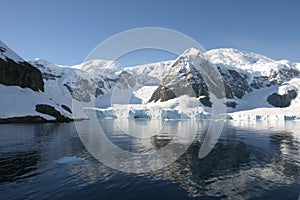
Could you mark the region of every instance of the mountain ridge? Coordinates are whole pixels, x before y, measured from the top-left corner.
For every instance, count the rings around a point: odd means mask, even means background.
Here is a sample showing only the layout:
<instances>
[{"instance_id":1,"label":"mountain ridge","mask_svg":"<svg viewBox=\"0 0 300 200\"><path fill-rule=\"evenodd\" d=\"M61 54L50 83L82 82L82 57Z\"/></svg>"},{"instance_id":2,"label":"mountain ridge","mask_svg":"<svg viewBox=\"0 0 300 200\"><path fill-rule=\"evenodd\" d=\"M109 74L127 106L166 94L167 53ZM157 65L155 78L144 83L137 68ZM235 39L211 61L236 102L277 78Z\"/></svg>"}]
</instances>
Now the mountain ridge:
<instances>
[{"instance_id":1,"label":"mountain ridge","mask_svg":"<svg viewBox=\"0 0 300 200\"><path fill-rule=\"evenodd\" d=\"M45 104L50 106L69 119L76 119L87 118L86 109L94 106L104 109L110 109L113 105L114 96L119 98L130 95L127 103L134 105L133 110L139 107L147 109L154 107L161 109L174 109L186 95L186 102L194 102L189 109L201 108L202 112L209 113L214 103L211 98L211 92L202 76L200 70L208 64L215 68L215 75L219 74L224 84L225 98L224 103L227 107L228 112L236 112L260 108L289 107L298 108L298 91L300 87L298 80L300 72L300 63L283 60L277 61L262 55L231 48L225 48L215 49L204 52L191 48L182 53L176 60L148 64L139 66L122 68L118 62L102 60L90 60L74 66L61 66L42 59L37 59L26 63L39 70L43 78L44 90L39 92L41 99L47 99ZM79 102L82 107L78 113L72 113L72 107L73 101ZM34 107L29 111L18 114L23 117L34 113L41 117ZM0 77L0 88L9 95L10 86L2 86ZM0 118L13 117L17 114L0 113ZM19 63L25 61L15 53L11 55ZM1 59L10 60L9 55L2 51ZM8 98L0 97L0 102L7 104ZM31 108L40 104L40 100L34 105L30 103ZM12 52L6 45L1 48ZM14 87L10 90L19 93L18 89ZM195 56L202 62L195 63ZM256 95L256 103L253 102ZM67 111L61 107L68 108ZM64 117L55 116L61 119ZM116 91L122 95L117 95ZM43 113L43 117L48 114ZM22 92L28 93L28 90Z\"/></svg>"}]
</instances>

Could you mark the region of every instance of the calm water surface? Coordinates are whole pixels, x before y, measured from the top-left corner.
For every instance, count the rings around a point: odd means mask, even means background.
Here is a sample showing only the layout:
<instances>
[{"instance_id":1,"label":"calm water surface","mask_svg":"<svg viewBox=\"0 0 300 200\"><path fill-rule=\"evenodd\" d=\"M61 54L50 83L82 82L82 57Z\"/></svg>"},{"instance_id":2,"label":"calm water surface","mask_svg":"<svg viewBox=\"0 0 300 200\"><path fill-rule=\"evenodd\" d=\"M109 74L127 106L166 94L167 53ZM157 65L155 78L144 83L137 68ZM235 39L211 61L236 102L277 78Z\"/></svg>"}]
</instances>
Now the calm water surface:
<instances>
[{"instance_id":1,"label":"calm water surface","mask_svg":"<svg viewBox=\"0 0 300 200\"><path fill-rule=\"evenodd\" d=\"M205 158L199 159L198 154L209 122L198 122L197 134L194 141L185 153L174 163L158 171L140 174L132 174L110 169L92 157L82 144L77 134L74 123L62 124L18 124L0 125L0 199L137 199L259 199L270 199L274 200L293 199L297 200L300 192L300 122L291 121L270 123L262 122L251 123L247 122L227 122L219 139L213 150ZM130 136L121 131L118 123L114 120L102 120L100 122L106 134L111 141L125 150L136 152L140 152L154 148L159 148L167 144L180 122L170 122L167 129L164 133L164 137L154 137L141 139ZM85 158L85 162L76 165L66 164L57 164L53 161L66 156L73 156ZM88 127L88 121L79 123ZM148 131L142 130L141 134L146 135ZM193 127L191 129L185 131L196 131ZM131 121L127 123L137 123Z\"/></svg>"}]
</instances>

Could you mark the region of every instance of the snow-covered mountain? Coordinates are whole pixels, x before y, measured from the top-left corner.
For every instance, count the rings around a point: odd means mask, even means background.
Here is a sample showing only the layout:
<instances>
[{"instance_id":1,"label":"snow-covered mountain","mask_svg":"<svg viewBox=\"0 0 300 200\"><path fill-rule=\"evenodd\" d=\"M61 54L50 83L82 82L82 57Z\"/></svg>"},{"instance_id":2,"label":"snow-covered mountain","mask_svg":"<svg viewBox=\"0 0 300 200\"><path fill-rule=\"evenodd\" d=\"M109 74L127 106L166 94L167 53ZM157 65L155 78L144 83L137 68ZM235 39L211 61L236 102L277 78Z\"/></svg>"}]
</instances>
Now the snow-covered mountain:
<instances>
[{"instance_id":1,"label":"snow-covered mountain","mask_svg":"<svg viewBox=\"0 0 300 200\"><path fill-rule=\"evenodd\" d=\"M237 110L247 110L262 107L288 107L292 104L298 106L295 104L299 87L298 80L300 73L300 63L292 62L285 60L276 61L261 55L253 53L250 53L234 49L217 49L206 52L205 54L209 60L219 68L221 75L224 69L232 73L237 73L244 77L244 84L236 85L245 92L244 95L235 95L238 99ZM224 80L227 84L229 81ZM237 92L237 89L233 90Z\"/></svg>"},{"instance_id":2,"label":"snow-covered mountain","mask_svg":"<svg viewBox=\"0 0 300 200\"><path fill-rule=\"evenodd\" d=\"M0 123L25 122L43 122L47 121L66 122L71 120L72 114L69 107L56 99L56 97L50 95L46 92L42 73L36 68L29 63L25 61L2 42L0 40Z\"/></svg>"},{"instance_id":3,"label":"snow-covered mountain","mask_svg":"<svg viewBox=\"0 0 300 200\"><path fill-rule=\"evenodd\" d=\"M166 118L204 118L210 115L211 109L214 105L214 99L219 98L227 108L227 112L234 118L252 118L248 116L265 116L269 113L273 115L292 116L293 120L299 117L297 113L300 109L298 91L300 87L300 63L292 62L285 60L276 61L261 55L228 48L210 50L203 53L195 49L188 49L175 60L132 67L122 68L118 62L102 60L92 60L73 66L63 66L54 64L42 59L26 62L1 42L0 47L0 101L1 105L0 120L20 118L35 116L41 121L50 120L65 121L73 119L85 118L89 117L89 108L96 107L98 117L133 117ZM78 102L81 108L73 112L72 103ZM215 77L220 77L222 87L213 82ZM209 70L208 75L203 74L203 69ZM215 92L221 90L220 94Z\"/></svg>"}]
</instances>

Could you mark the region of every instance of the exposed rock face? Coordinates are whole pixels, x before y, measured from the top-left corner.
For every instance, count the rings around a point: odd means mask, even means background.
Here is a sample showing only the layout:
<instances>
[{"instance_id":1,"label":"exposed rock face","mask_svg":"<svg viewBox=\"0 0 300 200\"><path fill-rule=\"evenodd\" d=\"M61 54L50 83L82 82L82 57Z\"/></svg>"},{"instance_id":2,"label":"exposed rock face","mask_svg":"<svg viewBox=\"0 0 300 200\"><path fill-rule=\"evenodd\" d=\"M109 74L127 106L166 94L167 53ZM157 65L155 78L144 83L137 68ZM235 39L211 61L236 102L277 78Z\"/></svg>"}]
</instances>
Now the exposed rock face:
<instances>
[{"instance_id":1,"label":"exposed rock face","mask_svg":"<svg viewBox=\"0 0 300 200\"><path fill-rule=\"evenodd\" d=\"M130 73L126 71L122 71L119 76L118 79L118 83L117 85L119 89L128 89L133 87L136 86L137 83L133 75Z\"/></svg>"},{"instance_id":2,"label":"exposed rock face","mask_svg":"<svg viewBox=\"0 0 300 200\"><path fill-rule=\"evenodd\" d=\"M166 101L170 99L176 98L176 96L171 89L164 86L160 85L154 92L151 97L149 101L150 102L154 101L155 102L159 101L157 100Z\"/></svg>"},{"instance_id":3,"label":"exposed rock face","mask_svg":"<svg viewBox=\"0 0 300 200\"><path fill-rule=\"evenodd\" d=\"M53 107L48 105L43 104L39 104L37 105L36 106L36 111L40 113L52 116L56 118L56 122L69 122L73 120L63 115Z\"/></svg>"},{"instance_id":4,"label":"exposed rock face","mask_svg":"<svg viewBox=\"0 0 300 200\"><path fill-rule=\"evenodd\" d=\"M191 97L198 97L200 102L205 106L210 107L212 106L209 95L209 91L207 85L201 75L191 63L188 56L185 55L182 59L178 59L169 70L169 72L165 73L160 85L153 94L150 100L155 102L159 100L163 102L177 97L183 95L187 95ZM274 70L270 68L270 72L268 76L261 73L261 76L254 76L245 70L233 70L234 66L226 65L217 63L216 66L222 77L227 100L225 103L227 107L235 108L239 104L234 101L230 101L230 99L242 99L247 94L257 89L257 90L266 87L270 87L273 85L279 85L300 75L299 71L297 69L287 65L281 65L276 69ZM296 98L297 94L295 90L290 90L288 94L280 95L275 93L269 96L267 101L272 105L278 107L288 107L293 99ZM183 58L185 62L181 62Z\"/></svg>"},{"instance_id":5,"label":"exposed rock face","mask_svg":"<svg viewBox=\"0 0 300 200\"><path fill-rule=\"evenodd\" d=\"M117 80L118 79L114 79L107 77L103 77L99 79L98 83L96 88L95 97L103 96L107 91L108 90L112 89L116 84Z\"/></svg>"},{"instance_id":6,"label":"exposed rock face","mask_svg":"<svg viewBox=\"0 0 300 200\"><path fill-rule=\"evenodd\" d=\"M44 72L43 74L42 72L43 79L48 80L46 81L51 80L55 80L62 77L60 76L62 75L56 75L49 73Z\"/></svg>"},{"instance_id":7,"label":"exposed rock face","mask_svg":"<svg viewBox=\"0 0 300 200\"><path fill-rule=\"evenodd\" d=\"M71 94L73 98L79 101L88 102L92 101L91 100L91 94L95 94L96 93L96 89L95 85L98 83L94 82L91 82L87 79L81 77L77 77L77 80L73 83L72 87L67 84L64 84Z\"/></svg>"},{"instance_id":8,"label":"exposed rock face","mask_svg":"<svg viewBox=\"0 0 300 200\"><path fill-rule=\"evenodd\" d=\"M280 84L286 81L288 81L295 77L299 76L300 72L294 69L279 69L281 70L276 70L272 72L268 78L271 82L276 82L274 83Z\"/></svg>"},{"instance_id":9,"label":"exposed rock face","mask_svg":"<svg viewBox=\"0 0 300 200\"><path fill-rule=\"evenodd\" d=\"M93 96L97 98L102 96L116 86L120 89L128 89L134 87L137 83L134 76L130 73L126 71L122 71L119 75L114 78L103 76L98 77L98 79L86 79L79 77L77 77L77 79L74 83L70 84L67 83L63 85L68 89L68 90L74 99L85 102L90 102L92 97Z\"/></svg>"},{"instance_id":10,"label":"exposed rock face","mask_svg":"<svg viewBox=\"0 0 300 200\"><path fill-rule=\"evenodd\" d=\"M177 97L183 95L187 95L191 97L197 97L204 106L211 107L212 105L210 100L208 87L199 71L191 64L187 61L183 62L179 60L177 60L165 75L159 87L155 91L149 101L153 101L155 102L159 100L163 102ZM247 81L246 76L239 73L233 70L222 69L218 68L224 82L224 87L227 99L233 99L234 97L241 98L247 93L253 91ZM229 107L234 107L237 105L234 101L230 103L225 103Z\"/></svg>"},{"instance_id":11,"label":"exposed rock face","mask_svg":"<svg viewBox=\"0 0 300 200\"><path fill-rule=\"evenodd\" d=\"M287 92L289 93L287 94L280 95L276 93L274 93L268 97L267 101L272 105L276 107L286 107L290 106L292 100L296 98L297 94L295 90L291 90Z\"/></svg>"},{"instance_id":12,"label":"exposed rock face","mask_svg":"<svg viewBox=\"0 0 300 200\"><path fill-rule=\"evenodd\" d=\"M0 58L0 84L6 85L9 86L19 86L23 88L29 88L35 91L44 91L44 84L41 72L37 69L28 63L26 62L20 62L16 63L14 60L7 58L4 60Z\"/></svg>"},{"instance_id":13,"label":"exposed rock face","mask_svg":"<svg viewBox=\"0 0 300 200\"><path fill-rule=\"evenodd\" d=\"M273 82L270 82L267 76L255 76L254 78L253 76L252 84L251 82L250 86L255 89L259 89L265 87L270 87L272 85L277 84Z\"/></svg>"},{"instance_id":14,"label":"exposed rock face","mask_svg":"<svg viewBox=\"0 0 300 200\"><path fill-rule=\"evenodd\" d=\"M247 93L252 91L246 79L246 76L241 74L234 70L230 70L222 69L222 71L219 67L219 71L223 78L225 86L226 93L226 97L229 98L233 98L233 96L234 96L240 99Z\"/></svg>"},{"instance_id":15,"label":"exposed rock face","mask_svg":"<svg viewBox=\"0 0 300 200\"><path fill-rule=\"evenodd\" d=\"M107 77L100 77L99 80L93 79L86 79L81 77L77 77L76 81L71 84L70 83L66 83L62 86L65 86L75 100L86 102L90 102L92 98L92 96L98 97L103 95L108 92L107 91L111 89L115 86L118 79L111 79Z\"/></svg>"},{"instance_id":16,"label":"exposed rock face","mask_svg":"<svg viewBox=\"0 0 300 200\"><path fill-rule=\"evenodd\" d=\"M160 85L154 92L149 101L149 102L153 101L155 102L159 100L163 102L164 101L178 97L182 95L188 95L191 97L196 97L205 96L209 98L208 95L209 95L208 88L200 73L194 68L194 66L187 62L185 62L179 60L179 61L175 62L171 68L166 73Z\"/></svg>"}]
</instances>

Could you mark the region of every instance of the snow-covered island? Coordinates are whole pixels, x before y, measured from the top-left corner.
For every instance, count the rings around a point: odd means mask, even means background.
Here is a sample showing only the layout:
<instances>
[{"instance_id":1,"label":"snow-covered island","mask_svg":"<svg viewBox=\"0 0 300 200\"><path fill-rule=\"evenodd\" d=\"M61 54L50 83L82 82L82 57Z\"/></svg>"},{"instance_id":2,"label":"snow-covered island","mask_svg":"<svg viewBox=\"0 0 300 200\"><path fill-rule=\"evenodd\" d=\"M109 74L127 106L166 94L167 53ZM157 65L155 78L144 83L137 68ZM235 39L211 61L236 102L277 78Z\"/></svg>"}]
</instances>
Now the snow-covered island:
<instances>
[{"instance_id":1,"label":"snow-covered island","mask_svg":"<svg viewBox=\"0 0 300 200\"><path fill-rule=\"evenodd\" d=\"M286 60L273 60L261 55L228 48L215 49L202 53L195 49L188 49L174 61L167 61L139 66L123 68L120 64L114 61L102 60L92 60L73 66L65 66L57 65L41 59L37 59L33 61L25 61L0 40L0 123L27 122L66 122L94 117L93 112L99 118L138 118L161 119L197 119L202 120L211 118L212 107L214 106L214 98L205 79L199 70L209 63L219 73L224 84L224 97L222 101L225 106L226 119L241 120L295 120L300 119L300 108L298 91L300 87L300 63L293 62Z\"/></svg>"}]
</instances>

